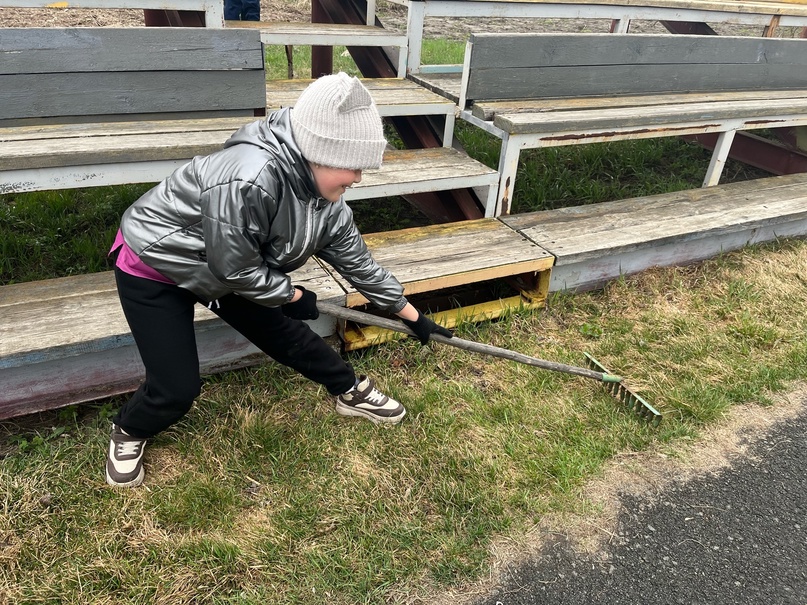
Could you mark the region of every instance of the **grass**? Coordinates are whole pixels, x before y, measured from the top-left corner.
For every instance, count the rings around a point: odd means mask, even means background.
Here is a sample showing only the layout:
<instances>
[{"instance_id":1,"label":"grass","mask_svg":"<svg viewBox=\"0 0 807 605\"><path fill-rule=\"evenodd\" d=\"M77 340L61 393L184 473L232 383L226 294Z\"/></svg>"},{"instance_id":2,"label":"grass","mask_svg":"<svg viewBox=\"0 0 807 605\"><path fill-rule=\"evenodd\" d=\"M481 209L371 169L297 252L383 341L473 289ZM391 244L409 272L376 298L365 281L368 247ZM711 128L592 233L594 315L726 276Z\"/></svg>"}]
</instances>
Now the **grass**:
<instances>
[{"instance_id":1,"label":"grass","mask_svg":"<svg viewBox=\"0 0 807 605\"><path fill-rule=\"evenodd\" d=\"M613 282L601 292L554 296L544 311L514 310L499 321L458 327L460 336L579 366L583 350L593 354L663 412L666 420L655 430L622 409L601 386L591 381L406 340L347 355L358 372L373 374L388 392L405 403L410 413L401 426L388 430L335 416L328 394L287 369L270 364L208 377L196 405L180 423L152 441L146 453L147 485L137 490L113 490L104 484L102 467L111 416L121 398L0 422L0 604L201 604L429 602L432 594L485 574L494 542L521 535L550 512L586 509L578 493L617 454L654 448L670 455L740 403L771 405L774 394L807 377L806 242L782 241L737 251L695 266L655 270ZM6 283L101 270L122 210L148 186L0 196L0 282ZM520 169L515 211L599 201L698 185L707 160L695 146L660 139L631 146L583 146L530 155ZM364 228L414 220L398 200L367 202L355 211ZM496 165L496 146L470 132L458 133L472 154ZM734 167L738 179L751 174Z\"/></svg>"},{"instance_id":2,"label":"grass","mask_svg":"<svg viewBox=\"0 0 807 605\"><path fill-rule=\"evenodd\" d=\"M102 466L110 415L119 399L1 423L0 593L13 603L346 603L427 602L428 594L485 573L492 542L507 536L517 537L549 512L580 509L579 488L617 454L655 447L670 454L740 402L770 405L772 394L807 376L807 315L804 311L807 242L785 241L738 251L693 267L654 270L610 284L604 291L553 298L545 312L514 311L499 322L461 326L459 335L546 358L580 365L584 349L621 374L666 416L657 430L626 412L595 382L497 360L484 360L453 348L424 348L408 340L348 355L358 371L374 374L390 393L406 403L410 414L401 426L389 430L336 417L326 393L286 369L269 364L207 378L197 404L179 424L153 441L147 452L147 488L117 491L104 486Z\"/></svg>"}]
</instances>

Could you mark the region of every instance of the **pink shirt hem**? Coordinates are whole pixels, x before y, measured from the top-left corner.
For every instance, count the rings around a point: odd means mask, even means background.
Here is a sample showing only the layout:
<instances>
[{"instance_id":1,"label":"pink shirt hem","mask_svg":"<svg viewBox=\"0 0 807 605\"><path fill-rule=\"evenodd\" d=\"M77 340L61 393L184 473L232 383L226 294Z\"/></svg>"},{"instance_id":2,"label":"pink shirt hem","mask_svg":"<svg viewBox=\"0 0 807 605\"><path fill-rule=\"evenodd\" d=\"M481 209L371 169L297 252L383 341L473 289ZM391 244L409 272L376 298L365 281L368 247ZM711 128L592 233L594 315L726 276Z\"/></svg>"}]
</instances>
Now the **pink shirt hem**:
<instances>
[{"instance_id":1,"label":"pink shirt hem","mask_svg":"<svg viewBox=\"0 0 807 605\"><path fill-rule=\"evenodd\" d=\"M144 278L163 283L171 284L175 283L141 261L140 259L126 243L119 228L112 247L110 250L110 254L119 249L116 265L119 269L128 274L138 277Z\"/></svg>"}]
</instances>

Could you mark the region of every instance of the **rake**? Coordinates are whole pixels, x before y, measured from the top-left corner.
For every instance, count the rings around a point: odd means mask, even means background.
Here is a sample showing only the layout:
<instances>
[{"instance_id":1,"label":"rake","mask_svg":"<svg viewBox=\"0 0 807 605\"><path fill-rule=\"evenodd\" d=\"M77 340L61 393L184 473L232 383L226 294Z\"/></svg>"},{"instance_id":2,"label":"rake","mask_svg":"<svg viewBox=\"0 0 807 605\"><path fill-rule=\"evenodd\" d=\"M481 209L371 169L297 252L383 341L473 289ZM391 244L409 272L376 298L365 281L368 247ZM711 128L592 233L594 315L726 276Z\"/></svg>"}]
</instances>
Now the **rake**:
<instances>
[{"instance_id":1,"label":"rake","mask_svg":"<svg viewBox=\"0 0 807 605\"><path fill-rule=\"evenodd\" d=\"M463 339L455 336L450 338L434 333L430 340L465 350L501 358L552 371L576 375L605 383L607 390L631 411L647 419L654 425L658 425L662 417L657 410L623 384L622 377L611 373L590 355L585 353L590 369L544 360L507 349ZM320 312L336 318L361 324L379 327L413 336L413 332L401 322L380 317L329 303L318 301L317 306Z\"/></svg>"}]
</instances>

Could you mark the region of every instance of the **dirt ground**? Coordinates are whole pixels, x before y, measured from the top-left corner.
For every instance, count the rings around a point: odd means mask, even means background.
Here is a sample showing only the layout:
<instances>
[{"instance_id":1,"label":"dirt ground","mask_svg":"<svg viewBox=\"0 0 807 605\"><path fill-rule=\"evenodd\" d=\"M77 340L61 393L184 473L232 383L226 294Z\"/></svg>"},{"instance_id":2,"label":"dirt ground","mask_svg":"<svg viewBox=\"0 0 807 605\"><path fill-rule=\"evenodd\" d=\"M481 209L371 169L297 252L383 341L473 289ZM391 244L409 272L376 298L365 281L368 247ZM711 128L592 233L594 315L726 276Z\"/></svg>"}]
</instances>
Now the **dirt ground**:
<instances>
[{"instance_id":1,"label":"dirt ground","mask_svg":"<svg viewBox=\"0 0 807 605\"><path fill-rule=\"evenodd\" d=\"M423 37L464 40L470 32L608 32L610 21L601 19L535 19L489 18L463 19L453 18L427 18ZM0 27L134 27L143 26L143 10L95 10L62 8L40 9L22 9L0 8ZM310 20L310 0L261 0L261 16L263 20L298 22ZM404 6L387 2L380 2L377 9L380 21L388 28L403 31L406 27L406 10ZM757 28L717 24L712 26L720 35L760 35L762 31ZM631 28L632 33L665 33L663 26L654 21L632 21ZM792 28L783 28L778 35L785 37L798 35Z\"/></svg>"}]
</instances>

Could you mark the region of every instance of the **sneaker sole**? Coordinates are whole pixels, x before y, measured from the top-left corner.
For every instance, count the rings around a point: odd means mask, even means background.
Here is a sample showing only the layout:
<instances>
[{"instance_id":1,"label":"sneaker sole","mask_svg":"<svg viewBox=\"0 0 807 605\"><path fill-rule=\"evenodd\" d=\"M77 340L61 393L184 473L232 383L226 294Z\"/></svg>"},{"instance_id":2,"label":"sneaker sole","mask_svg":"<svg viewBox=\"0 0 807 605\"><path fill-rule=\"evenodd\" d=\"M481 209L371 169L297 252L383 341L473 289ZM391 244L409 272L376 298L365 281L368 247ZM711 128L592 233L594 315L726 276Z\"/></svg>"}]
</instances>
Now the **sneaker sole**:
<instances>
[{"instance_id":1,"label":"sneaker sole","mask_svg":"<svg viewBox=\"0 0 807 605\"><path fill-rule=\"evenodd\" d=\"M340 415L344 416L365 418L375 424L393 425L398 423L405 417L406 413L405 408L400 415L390 417L386 417L375 415L368 411L362 410L348 406L340 402L336 402L336 412Z\"/></svg>"},{"instance_id":2,"label":"sneaker sole","mask_svg":"<svg viewBox=\"0 0 807 605\"><path fill-rule=\"evenodd\" d=\"M128 482L116 482L110 475L108 471L106 471L106 483L114 487L134 487L138 486L143 482L145 474L144 468L141 468L139 474L132 480Z\"/></svg>"}]
</instances>

